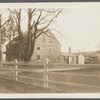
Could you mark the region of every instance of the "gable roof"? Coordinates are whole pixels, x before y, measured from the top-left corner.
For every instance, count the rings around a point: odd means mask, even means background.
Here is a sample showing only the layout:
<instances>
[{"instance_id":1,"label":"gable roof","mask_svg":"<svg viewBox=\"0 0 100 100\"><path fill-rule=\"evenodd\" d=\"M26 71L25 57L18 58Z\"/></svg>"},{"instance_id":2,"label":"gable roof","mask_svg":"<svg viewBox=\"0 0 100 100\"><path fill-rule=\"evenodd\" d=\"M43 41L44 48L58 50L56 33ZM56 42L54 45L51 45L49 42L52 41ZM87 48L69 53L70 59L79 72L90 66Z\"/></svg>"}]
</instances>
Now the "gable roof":
<instances>
[{"instance_id":1,"label":"gable roof","mask_svg":"<svg viewBox=\"0 0 100 100\"><path fill-rule=\"evenodd\" d=\"M61 47L61 44L53 33L50 31L49 34L53 36L53 37L60 45Z\"/></svg>"},{"instance_id":2,"label":"gable roof","mask_svg":"<svg viewBox=\"0 0 100 100\"><path fill-rule=\"evenodd\" d=\"M6 44L6 46L10 44L10 43L13 44L12 41L14 42L15 40L17 43L19 35L18 37L18 35L11 40L11 41ZM50 30L49 35L51 35L60 45L61 46L60 42L58 40L52 32ZM23 35L24 37L23 36L24 42L25 44L27 37L26 39L27 35L27 31L22 33L25 35Z\"/></svg>"},{"instance_id":3,"label":"gable roof","mask_svg":"<svg viewBox=\"0 0 100 100\"><path fill-rule=\"evenodd\" d=\"M18 42L18 37L20 36L17 36L14 38L5 45L8 46L9 46L9 43L11 45L18 44L17 40Z\"/></svg>"}]
</instances>

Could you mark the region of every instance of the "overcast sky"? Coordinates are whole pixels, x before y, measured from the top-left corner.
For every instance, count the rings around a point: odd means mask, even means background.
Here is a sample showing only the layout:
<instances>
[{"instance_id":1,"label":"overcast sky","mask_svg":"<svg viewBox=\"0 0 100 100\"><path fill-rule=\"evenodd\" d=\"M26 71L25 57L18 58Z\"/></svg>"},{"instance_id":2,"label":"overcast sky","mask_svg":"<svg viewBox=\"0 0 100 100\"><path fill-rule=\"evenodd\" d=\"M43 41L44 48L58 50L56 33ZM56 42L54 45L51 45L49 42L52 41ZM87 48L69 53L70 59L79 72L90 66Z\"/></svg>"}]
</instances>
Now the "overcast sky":
<instances>
[{"instance_id":1,"label":"overcast sky","mask_svg":"<svg viewBox=\"0 0 100 100\"><path fill-rule=\"evenodd\" d=\"M72 52L87 51L91 51L100 50L100 3L64 3L64 6L62 3L61 7L63 10L62 14L59 15L55 24L50 27L52 27L61 32L60 34L55 32L54 33L57 37L62 45L62 51L67 52L70 45L72 49ZM24 19L28 16L25 15L25 12L22 13L24 13L22 17L23 18L22 23L22 28L25 32L26 29L26 26L24 25L27 25ZM4 14L4 16L7 16L5 13ZM43 6L39 6L40 8ZM48 5L44 6L47 7L47 6ZM55 6L53 5L52 5L53 7ZM60 7L59 5L58 7ZM56 7L57 9L57 6Z\"/></svg>"},{"instance_id":2,"label":"overcast sky","mask_svg":"<svg viewBox=\"0 0 100 100\"><path fill-rule=\"evenodd\" d=\"M100 4L96 5L97 4L75 4L77 3L68 5L67 3L67 7L63 9L65 10L64 11L62 16L63 22L63 30L62 32L65 37L63 41L62 42L63 45L62 49L63 51L67 51L68 53L68 47L71 46L72 48L72 52L87 51L91 51L100 50ZM65 43L64 41L65 39Z\"/></svg>"}]
</instances>

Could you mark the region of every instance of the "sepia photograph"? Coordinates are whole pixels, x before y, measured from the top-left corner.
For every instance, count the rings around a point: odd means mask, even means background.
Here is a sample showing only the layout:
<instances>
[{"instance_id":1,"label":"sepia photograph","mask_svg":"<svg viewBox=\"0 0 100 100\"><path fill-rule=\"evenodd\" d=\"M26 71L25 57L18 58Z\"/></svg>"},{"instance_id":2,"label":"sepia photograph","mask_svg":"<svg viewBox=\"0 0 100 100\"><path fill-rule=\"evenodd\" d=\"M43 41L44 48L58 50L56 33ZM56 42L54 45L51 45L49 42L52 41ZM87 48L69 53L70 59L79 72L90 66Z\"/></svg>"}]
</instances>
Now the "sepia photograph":
<instances>
[{"instance_id":1,"label":"sepia photograph","mask_svg":"<svg viewBox=\"0 0 100 100\"><path fill-rule=\"evenodd\" d=\"M38 3L6 3L0 4L0 95L3 94L38 94L38 93L42 95L47 94L55 94L59 93L60 94L64 93L65 95L69 94L92 93L100 93L100 3L93 2L91 3L78 3L80 2L74 3L69 3L43 3L42 4Z\"/></svg>"}]
</instances>

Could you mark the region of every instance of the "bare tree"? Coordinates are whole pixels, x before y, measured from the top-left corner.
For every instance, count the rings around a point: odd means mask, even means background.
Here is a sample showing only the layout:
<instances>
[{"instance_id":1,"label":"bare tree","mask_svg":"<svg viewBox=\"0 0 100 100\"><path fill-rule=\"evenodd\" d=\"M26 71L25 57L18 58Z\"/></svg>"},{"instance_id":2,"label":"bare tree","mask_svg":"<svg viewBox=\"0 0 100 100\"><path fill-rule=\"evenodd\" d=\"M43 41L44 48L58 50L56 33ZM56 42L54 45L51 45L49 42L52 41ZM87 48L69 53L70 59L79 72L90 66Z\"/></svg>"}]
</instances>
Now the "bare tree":
<instances>
[{"instance_id":1,"label":"bare tree","mask_svg":"<svg viewBox=\"0 0 100 100\"><path fill-rule=\"evenodd\" d=\"M11 41L15 38L16 34L18 36L17 28L15 24L14 20L12 16L12 13L10 11L8 19L9 17L10 21L6 23L4 27L5 31L3 29L3 32L0 32L4 34L4 36L3 37L7 39L8 42L9 40L9 46L6 46L7 50L6 53L9 54L9 56L8 54L7 57L8 59L9 57L10 54L11 56L12 51L13 51L11 47Z\"/></svg>"},{"instance_id":2,"label":"bare tree","mask_svg":"<svg viewBox=\"0 0 100 100\"><path fill-rule=\"evenodd\" d=\"M9 17L2 25L2 17L0 13L0 57L1 55L0 59L1 57L0 61L2 58L2 54L1 51L2 53L1 49L2 47L1 48L2 44L3 40L2 42L3 38L7 35L5 35L5 30L6 32L5 27L6 23L10 21Z\"/></svg>"},{"instance_id":3,"label":"bare tree","mask_svg":"<svg viewBox=\"0 0 100 100\"><path fill-rule=\"evenodd\" d=\"M3 37L2 36L4 36L4 34L3 33L5 33L4 31L5 31L5 26L7 22L9 22L12 19L9 18L2 24L2 18L0 13L0 44L2 42L2 39ZM4 31L3 30L4 30ZM2 32L1 32L2 31Z\"/></svg>"},{"instance_id":4,"label":"bare tree","mask_svg":"<svg viewBox=\"0 0 100 100\"><path fill-rule=\"evenodd\" d=\"M10 10L15 16L16 17L16 21L18 29L19 37L20 46L21 60L29 61L30 60L32 55L34 52L35 45L36 41L40 35L41 36L44 32L44 34L49 35L46 33L50 33L50 31L49 26L55 21L58 16L62 11L62 9L39 9L33 8L35 9L27 8L29 9L25 9L28 15L28 30L26 38L27 38L25 42L23 42L23 34L21 32L21 24L20 26L21 20L21 9L12 11Z\"/></svg>"},{"instance_id":5,"label":"bare tree","mask_svg":"<svg viewBox=\"0 0 100 100\"><path fill-rule=\"evenodd\" d=\"M16 10L15 8L13 11L9 9L7 9L11 12L9 13L12 13L12 17L14 18L16 25L17 30L19 37L19 55L21 61L22 59L23 49L22 45L23 47L23 36L21 30L21 9Z\"/></svg>"}]
</instances>

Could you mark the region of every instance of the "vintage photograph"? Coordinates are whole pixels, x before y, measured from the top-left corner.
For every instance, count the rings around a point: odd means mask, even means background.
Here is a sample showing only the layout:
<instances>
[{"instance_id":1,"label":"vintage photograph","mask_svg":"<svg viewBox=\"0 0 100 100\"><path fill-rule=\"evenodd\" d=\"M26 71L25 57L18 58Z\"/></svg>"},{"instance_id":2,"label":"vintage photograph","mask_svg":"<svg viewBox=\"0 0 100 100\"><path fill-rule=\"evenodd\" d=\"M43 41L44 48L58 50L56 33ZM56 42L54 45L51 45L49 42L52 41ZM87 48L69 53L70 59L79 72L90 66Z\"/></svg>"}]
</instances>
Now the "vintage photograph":
<instances>
[{"instance_id":1,"label":"vintage photograph","mask_svg":"<svg viewBox=\"0 0 100 100\"><path fill-rule=\"evenodd\" d=\"M100 93L100 3L80 3L43 3L42 4L36 3L21 4L21 3L12 4L14 3L3 4L0 7L0 94L20 94L25 93L31 94L38 93L43 94L48 93L52 94L59 93Z\"/></svg>"}]
</instances>

